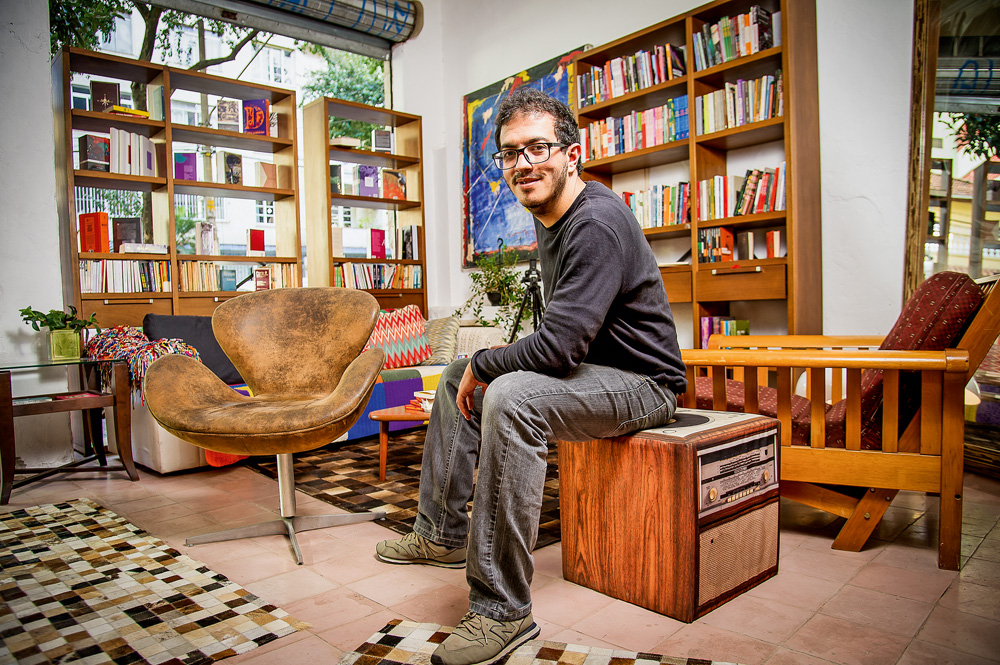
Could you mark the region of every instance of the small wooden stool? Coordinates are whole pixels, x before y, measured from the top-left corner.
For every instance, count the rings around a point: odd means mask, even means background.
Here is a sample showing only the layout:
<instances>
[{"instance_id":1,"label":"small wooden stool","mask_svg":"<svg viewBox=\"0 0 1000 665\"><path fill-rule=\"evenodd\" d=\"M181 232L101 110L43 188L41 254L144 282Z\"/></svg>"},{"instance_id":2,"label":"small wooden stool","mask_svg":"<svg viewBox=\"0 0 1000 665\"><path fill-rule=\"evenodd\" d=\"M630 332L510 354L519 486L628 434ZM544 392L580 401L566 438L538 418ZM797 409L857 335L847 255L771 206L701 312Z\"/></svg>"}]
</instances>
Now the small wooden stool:
<instances>
[{"instance_id":1,"label":"small wooden stool","mask_svg":"<svg viewBox=\"0 0 1000 665\"><path fill-rule=\"evenodd\" d=\"M379 480L384 482L386 475L387 450L390 422L426 422L430 414L428 413L422 418L420 413L401 405L372 411L369 415L370 420L379 422Z\"/></svg>"},{"instance_id":2,"label":"small wooden stool","mask_svg":"<svg viewBox=\"0 0 1000 665\"><path fill-rule=\"evenodd\" d=\"M564 579L688 623L777 573L779 515L778 462L780 421L755 414L679 409L670 425L611 439L559 443L560 501Z\"/></svg>"}]
</instances>

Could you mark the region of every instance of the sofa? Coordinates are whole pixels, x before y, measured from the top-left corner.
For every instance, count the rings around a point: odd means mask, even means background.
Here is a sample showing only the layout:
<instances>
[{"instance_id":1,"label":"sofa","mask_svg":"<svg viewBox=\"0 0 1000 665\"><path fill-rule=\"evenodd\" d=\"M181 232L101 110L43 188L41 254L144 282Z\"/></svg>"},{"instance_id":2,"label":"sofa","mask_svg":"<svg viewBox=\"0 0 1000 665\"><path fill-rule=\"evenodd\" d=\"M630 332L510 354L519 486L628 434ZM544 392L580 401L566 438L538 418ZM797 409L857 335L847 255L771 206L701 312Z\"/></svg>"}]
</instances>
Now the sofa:
<instances>
[{"instance_id":1,"label":"sofa","mask_svg":"<svg viewBox=\"0 0 1000 665\"><path fill-rule=\"evenodd\" d=\"M503 334L499 328L463 325L457 318L448 317L427 321L421 320L430 352L420 363L407 366L392 366L383 370L361 418L337 443L378 435L378 423L371 421L367 416L372 410L408 404L416 390L435 390L444 367L457 357L466 357L478 349L504 343ZM156 472L167 473L209 466L205 450L181 440L164 430L151 416L142 399L134 398L132 405L132 448L135 462ZM218 344L212 332L210 316L165 315L148 314L143 321L143 332L150 341L170 339L182 341L197 350L203 363L225 382L238 390L247 390L242 379ZM420 423L391 423L390 431L419 427Z\"/></svg>"}]
</instances>

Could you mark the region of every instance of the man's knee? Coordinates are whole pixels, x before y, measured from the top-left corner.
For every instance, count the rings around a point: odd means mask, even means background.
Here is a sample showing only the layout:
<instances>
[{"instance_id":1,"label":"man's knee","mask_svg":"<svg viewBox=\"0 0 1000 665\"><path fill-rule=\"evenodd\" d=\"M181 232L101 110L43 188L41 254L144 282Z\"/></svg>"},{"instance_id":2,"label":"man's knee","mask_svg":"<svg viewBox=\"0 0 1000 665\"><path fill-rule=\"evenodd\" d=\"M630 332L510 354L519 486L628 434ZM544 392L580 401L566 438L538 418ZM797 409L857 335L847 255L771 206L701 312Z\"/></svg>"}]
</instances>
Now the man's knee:
<instances>
[{"instance_id":1,"label":"man's knee","mask_svg":"<svg viewBox=\"0 0 1000 665\"><path fill-rule=\"evenodd\" d=\"M466 367L471 360L467 358L462 358L454 361L445 367L442 373L440 381L443 383L452 383L457 386L463 375Z\"/></svg>"}]
</instances>

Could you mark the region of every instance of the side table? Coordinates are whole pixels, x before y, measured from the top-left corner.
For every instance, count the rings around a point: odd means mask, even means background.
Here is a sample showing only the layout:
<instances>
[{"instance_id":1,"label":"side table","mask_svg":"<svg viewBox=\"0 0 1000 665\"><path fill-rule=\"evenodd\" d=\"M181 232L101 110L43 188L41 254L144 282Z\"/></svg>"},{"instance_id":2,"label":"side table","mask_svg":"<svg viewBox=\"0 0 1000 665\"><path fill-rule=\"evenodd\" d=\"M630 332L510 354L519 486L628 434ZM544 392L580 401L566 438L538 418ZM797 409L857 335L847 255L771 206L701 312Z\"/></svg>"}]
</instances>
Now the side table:
<instances>
[{"instance_id":1,"label":"side table","mask_svg":"<svg viewBox=\"0 0 1000 665\"><path fill-rule=\"evenodd\" d=\"M131 442L131 410L129 400L128 367L126 361L106 359L83 358L65 361L35 361L13 362L0 361L0 504L8 504L12 489L58 473L125 470L132 482L139 479L132 457ZM15 468L16 452L14 425L14 417L63 412L68 411L84 411L84 457L61 466L42 468ZM12 392L11 371L58 366L78 367L82 390L70 392L36 395L14 398ZM101 433L101 409L112 406L116 439L121 465L108 466L104 442ZM102 392L100 387L99 368L110 363L111 375L110 392ZM96 467L82 466L96 459L100 464ZM27 475L28 477L15 481L14 475Z\"/></svg>"},{"instance_id":2,"label":"side table","mask_svg":"<svg viewBox=\"0 0 1000 665\"><path fill-rule=\"evenodd\" d=\"M384 482L386 474L386 468L389 428L390 422L426 422L429 417L429 413L424 414L402 406L398 406L371 411L369 415L370 420L380 422L379 437L380 450L379 469L379 480Z\"/></svg>"}]
</instances>

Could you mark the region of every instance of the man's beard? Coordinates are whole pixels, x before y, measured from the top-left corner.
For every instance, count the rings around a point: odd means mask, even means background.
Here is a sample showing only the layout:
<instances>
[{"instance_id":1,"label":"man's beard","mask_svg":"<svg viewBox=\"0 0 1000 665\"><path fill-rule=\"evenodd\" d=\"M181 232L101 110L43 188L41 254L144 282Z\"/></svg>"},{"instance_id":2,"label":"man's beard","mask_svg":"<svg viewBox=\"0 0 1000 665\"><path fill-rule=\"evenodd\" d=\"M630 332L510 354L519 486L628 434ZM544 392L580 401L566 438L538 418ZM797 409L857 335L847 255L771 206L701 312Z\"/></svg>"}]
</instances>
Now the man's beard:
<instances>
[{"instance_id":1,"label":"man's beard","mask_svg":"<svg viewBox=\"0 0 1000 665\"><path fill-rule=\"evenodd\" d=\"M556 205L565 189L568 177L568 161L564 166L561 172L557 172L553 174L552 190L549 196L545 200L532 204L523 204L528 211L535 215L545 214L552 206Z\"/></svg>"}]
</instances>

